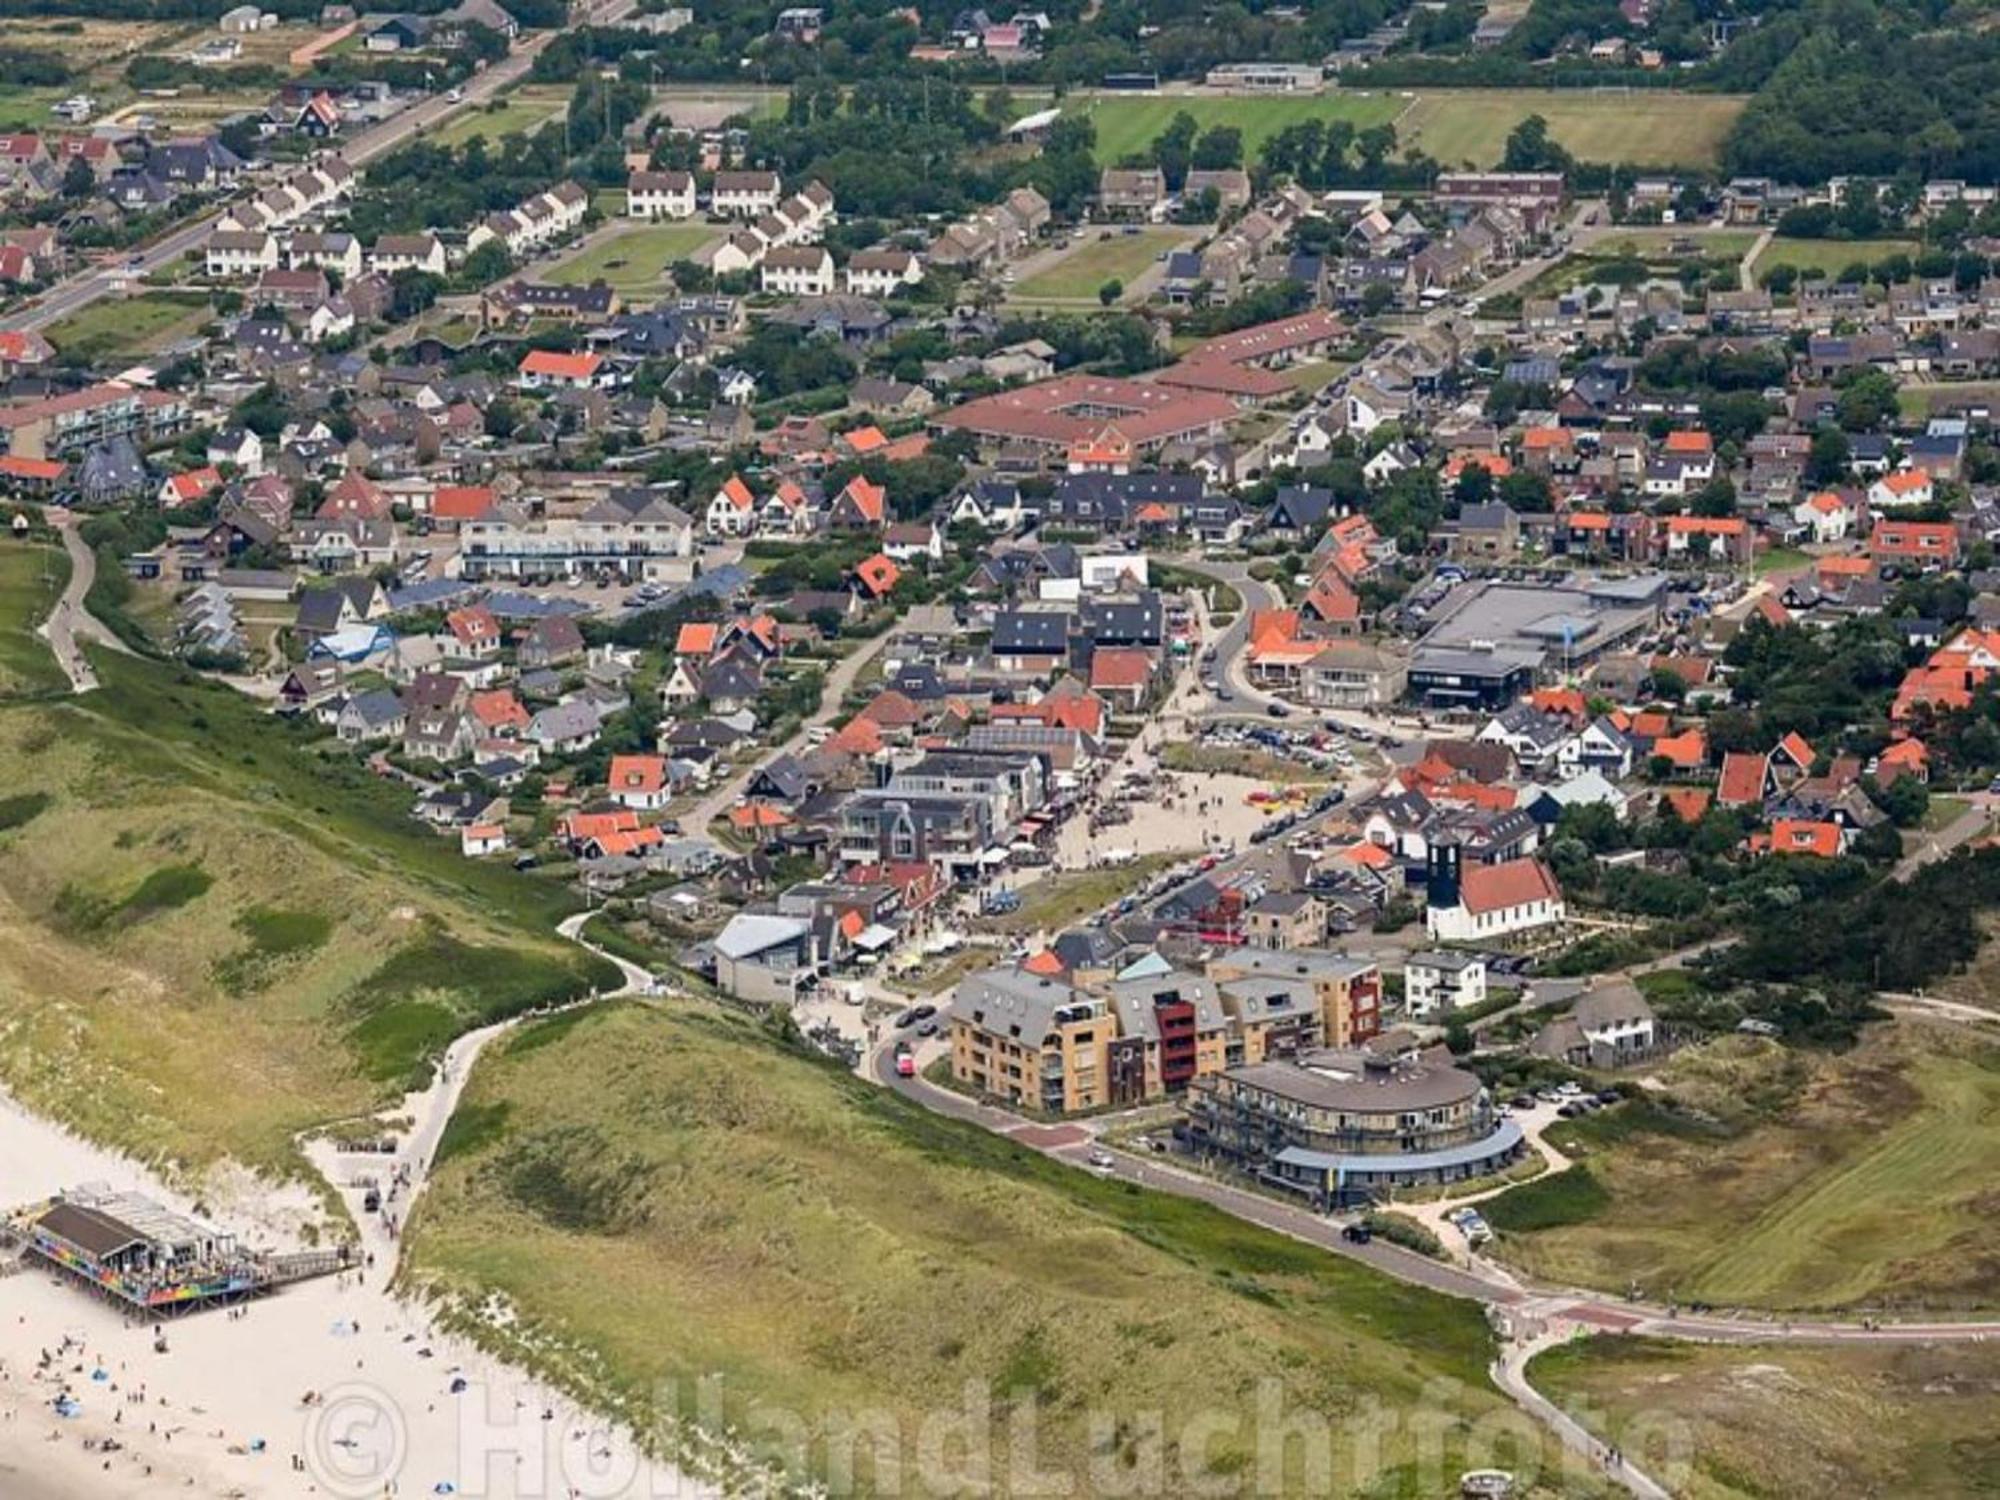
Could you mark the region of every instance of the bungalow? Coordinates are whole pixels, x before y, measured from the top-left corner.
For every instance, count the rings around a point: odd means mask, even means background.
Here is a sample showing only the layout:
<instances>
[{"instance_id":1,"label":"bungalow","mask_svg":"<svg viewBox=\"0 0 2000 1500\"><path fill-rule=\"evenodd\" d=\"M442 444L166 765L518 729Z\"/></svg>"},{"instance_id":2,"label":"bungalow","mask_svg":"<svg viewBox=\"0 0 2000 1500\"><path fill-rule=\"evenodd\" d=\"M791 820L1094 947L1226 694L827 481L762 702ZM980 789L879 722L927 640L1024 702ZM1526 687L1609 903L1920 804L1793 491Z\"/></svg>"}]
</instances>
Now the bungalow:
<instances>
[{"instance_id":1,"label":"bungalow","mask_svg":"<svg viewBox=\"0 0 2000 1500\"><path fill-rule=\"evenodd\" d=\"M615 384L615 373L602 355L593 352L567 353L551 350L532 350L523 357L518 368L517 382L523 389L535 391L582 390L604 390Z\"/></svg>"}]
</instances>

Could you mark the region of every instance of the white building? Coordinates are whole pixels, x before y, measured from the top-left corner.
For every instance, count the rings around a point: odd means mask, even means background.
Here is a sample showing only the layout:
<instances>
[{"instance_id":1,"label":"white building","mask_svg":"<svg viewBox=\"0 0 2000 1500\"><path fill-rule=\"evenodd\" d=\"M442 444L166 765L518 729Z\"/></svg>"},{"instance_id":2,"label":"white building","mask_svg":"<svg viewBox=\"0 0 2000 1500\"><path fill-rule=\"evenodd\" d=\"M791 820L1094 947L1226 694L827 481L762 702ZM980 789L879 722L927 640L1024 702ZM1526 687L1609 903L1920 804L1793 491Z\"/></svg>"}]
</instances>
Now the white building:
<instances>
[{"instance_id":1,"label":"white building","mask_svg":"<svg viewBox=\"0 0 2000 1500\"><path fill-rule=\"evenodd\" d=\"M1566 918L1566 903L1551 871L1531 856L1490 865L1475 863L1461 869L1459 848L1441 845L1431 851L1431 904L1426 913L1427 934L1436 942L1487 942L1560 923Z\"/></svg>"},{"instance_id":2,"label":"white building","mask_svg":"<svg viewBox=\"0 0 2000 1500\"><path fill-rule=\"evenodd\" d=\"M697 211L695 180L691 173L676 171L640 171L630 175L627 191L627 216L641 220L682 219L693 217Z\"/></svg>"},{"instance_id":3,"label":"white building","mask_svg":"<svg viewBox=\"0 0 2000 1500\"><path fill-rule=\"evenodd\" d=\"M845 290L850 294L879 298L888 296L900 288L916 285L922 280L923 272L919 258L911 250L864 250L854 255L845 268Z\"/></svg>"},{"instance_id":4,"label":"white building","mask_svg":"<svg viewBox=\"0 0 2000 1500\"><path fill-rule=\"evenodd\" d=\"M768 253L760 266L760 284L763 291L792 296L824 296L832 293L835 287L834 265L830 252L822 246L780 247Z\"/></svg>"},{"instance_id":5,"label":"white building","mask_svg":"<svg viewBox=\"0 0 2000 1500\"><path fill-rule=\"evenodd\" d=\"M1448 1014L1483 1003L1487 996L1487 968L1484 956L1467 952L1437 950L1410 955L1404 970L1404 994L1406 1013L1413 1019L1426 1019L1437 1013Z\"/></svg>"},{"instance_id":6,"label":"white building","mask_svg":"<svg viewBox=\"0 0 2000 1500\"><path fill-rule=\"evenodd\" d=\"M722 171L715 176L712 194L712 208L718 214L747 218L760 217L776 208L781 198L781 183L777 173L769 170Z\"/></svg>"},{"instance_id":7,"label":"white building","mask_svg":"<svg viewBox=\"0 0 2000 1500\"><path fill-rule=\"evenodd\" d=\"M368 254L369 270L388 276L406 270L414 270L442 276L447 268L447 257L443 244L434 234L383 235Z\"/></svg>"},{"instance_id":8,"label":"white building","mask_svg":"<svg viewBox=\"0 0 2000 1500\"><path fill-rule=\"evenodd\" d=\"M205 269L208 276L217 279L242 279L256 276L279 267L278 241L269 232L216 230L210 237L205 248Z\"/></svg>"}]
</instances>

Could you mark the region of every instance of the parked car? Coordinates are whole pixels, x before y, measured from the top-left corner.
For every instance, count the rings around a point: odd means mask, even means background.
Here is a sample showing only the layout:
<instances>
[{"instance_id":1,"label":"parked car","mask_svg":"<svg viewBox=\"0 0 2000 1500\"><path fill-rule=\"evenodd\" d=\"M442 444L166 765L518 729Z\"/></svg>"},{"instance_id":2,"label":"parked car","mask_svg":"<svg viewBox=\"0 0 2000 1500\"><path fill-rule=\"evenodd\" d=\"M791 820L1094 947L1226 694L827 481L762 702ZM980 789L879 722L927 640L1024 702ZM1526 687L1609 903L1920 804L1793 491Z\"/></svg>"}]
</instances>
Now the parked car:
<instances>
[{"instance_id":1,"label":"parked car","mask_svg":"<svg viewBox=\"0 0 2000 1500\"><path fill-rule=\"evenodd\" d=\"M1369 1244L1372 1240L1372 1228L1365 1223L1358 1222L1344 1226L1340 1234L1344 1241L1357 1244Z\"/></svg>"}]
</instances>

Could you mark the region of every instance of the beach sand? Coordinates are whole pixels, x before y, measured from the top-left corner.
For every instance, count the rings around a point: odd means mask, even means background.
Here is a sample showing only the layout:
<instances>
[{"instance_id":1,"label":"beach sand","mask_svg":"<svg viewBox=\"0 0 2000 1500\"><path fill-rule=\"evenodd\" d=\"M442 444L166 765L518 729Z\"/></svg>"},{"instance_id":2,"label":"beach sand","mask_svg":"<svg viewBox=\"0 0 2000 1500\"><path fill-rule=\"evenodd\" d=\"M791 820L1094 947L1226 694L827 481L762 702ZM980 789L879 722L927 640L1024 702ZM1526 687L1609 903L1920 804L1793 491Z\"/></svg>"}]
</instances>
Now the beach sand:
<instances>
[{"instance_id":1,"label":"beach sand","mask_svg":"<svg viewBox=\"0 0 2000 1500\"><path fill-rule=\"evenodd\" d=\"M433 1330L426 1308L389 1293L396 1247L386 1222L363 1220L362 1248L375 1263L345 1275L296 1284L233 1311L215 1308L163 1323L166 1352L156 1351L152 1328L34 1263L0 1280L0 1493L8 1500L152 1500L155 1496L368 1497L450 1494L503 1499L708 1495L714 1491L640 1458L635 1440L513 1368ZM18 1206L88 1182L141 1192L185 1213L195 1205L144 1170L0 1099L0 1201ZM203 1216L260 1248L300 1248L284 1231L318 1215L313 1198L300 1188L271 1188L239 1173L203 1187ZM395 1162L409 1160L418 1180L484 1034L455 1045L441 1081L392 1112L417 1121L396 1157L345 1157L320 1144L310 1153L332 1181L346 1189L360 1163L387 1178ZM67 1390L78 1406L71 1417L57 1414L55 1400Z\"/></svg>"}]
</instances>

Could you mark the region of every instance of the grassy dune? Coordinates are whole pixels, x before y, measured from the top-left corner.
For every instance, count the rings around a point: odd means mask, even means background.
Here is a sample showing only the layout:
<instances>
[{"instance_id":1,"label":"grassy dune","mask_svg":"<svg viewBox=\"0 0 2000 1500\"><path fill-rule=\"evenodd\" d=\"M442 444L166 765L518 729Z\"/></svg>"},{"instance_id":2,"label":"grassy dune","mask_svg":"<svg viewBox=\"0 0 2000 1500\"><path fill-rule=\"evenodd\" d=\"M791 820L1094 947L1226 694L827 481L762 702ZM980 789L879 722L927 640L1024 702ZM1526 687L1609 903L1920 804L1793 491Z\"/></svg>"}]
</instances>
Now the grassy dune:
<instances>
[{"instance_id":1,"label":"grassy dune","mask_svg":"<svg viewBox=\"0 0 2000 1500\"><path fill-rule=\"evenodd\" d=\"M1586 1163L1576 1171L1510 1191L1490 1205L1504 1257L1539 1275L1621 1291L1634 1280L1652 1294L1727 1305L1814 1309L1866 1306L1990 1308L2000 1299L2000 1253L1990 1237L2000 1175L2000 1053L1956 1029L1910 1024L1877 1026L1854 1052L1835 1056L1803 1055L1745 1039L1719 1041L1675 1060L1663 1073L1670 1091L1709 1119L1638 1105L1558 1129L1557 1139Z\"/></svg>"},{"instance_id":2,"label":"grassy dune","mask_svg":"<svg viewBox=\"0 0 2000 1500\"><path fill-rule=\"evenodd\" d=\"M846 1413L880 1413L907 1437L929 1411L959 1407L969 1380L982 1410L1036 1397L1042 1467L1084 1480L1092 1462L1089 1415L1117 1422L1123 1455L1146 1412L1162 1413L1170 1436L1204 1410L1241 1422L1255 1409L1259 1381L1281 1379L1286 1401L1353 1424L1372 1397L1402 1416L1425 1404L1442 1422L1455 1461L1467 1422L1496 1409L1483 1375L1489 1339L1477 1308L1395 1284L1357 1266L1182 1201L1096 1180L979 1131L942 1120L781 1044L748 1020L704 1007L625 1005L536 1024L480 1063L411 1232L417 1280L446 1293L504 1292L518 1316L502 1330L479 1324L488 1340L643 1421L692 1413L698 1379L719 1378L727 1418L754 1441L772 1437L757 1411L794 1413L804 1425L808 1470L824 1478ZM1374 1459L1340 1439L1334 1493L1441 1494L1417 1476L1410 1433L1392 1429ZM1228 1475L1255 1461L1246 1428L1217 1437L1211 1461ZM1070 1493L1111 1493L1101 1482Z\"/></svg>"},{"instance_id":3,"label":"grassy dune","mask_svg":"<svg viewBox=\"0 0 2000 1500\"><path fill-rule=\"evenodd\" d=\"M1921 1495L1936 1500L1992 1495L2000 1463L2000 1442L1993 1425L1994 1390L2000 1387L2000 1348L1960 1344L1927 1348L1805 1348L1755 1345L1716 1347L1601 1337L1543 1354L1529 1372L1541 1390L1580 1413L1586 1424L1686 1500L1785 1500L1798 1496Z\"/></svg>"},{"instance_id":4,"label":"grassy dune","mask_svg":"<svg viewBox=\"0 0 2000 1500\"><path fill-rule=\"evenodd\" d=\"M610 981L609 970L551 934L561 898L546 887L459 859L454 845L421 832L405 815L404 797L345 758L329 758L233 694L158 663L98 656L104 691L81 698L0 707L0 760L9 770L0 824L0 1079L32 1106L142 1156L199 1165L226 1155L266 1169L289 1171L295 1131L374 1106L415 1076L448 1037L482 1019Z\"/></svg>"}]
</instances>

